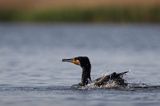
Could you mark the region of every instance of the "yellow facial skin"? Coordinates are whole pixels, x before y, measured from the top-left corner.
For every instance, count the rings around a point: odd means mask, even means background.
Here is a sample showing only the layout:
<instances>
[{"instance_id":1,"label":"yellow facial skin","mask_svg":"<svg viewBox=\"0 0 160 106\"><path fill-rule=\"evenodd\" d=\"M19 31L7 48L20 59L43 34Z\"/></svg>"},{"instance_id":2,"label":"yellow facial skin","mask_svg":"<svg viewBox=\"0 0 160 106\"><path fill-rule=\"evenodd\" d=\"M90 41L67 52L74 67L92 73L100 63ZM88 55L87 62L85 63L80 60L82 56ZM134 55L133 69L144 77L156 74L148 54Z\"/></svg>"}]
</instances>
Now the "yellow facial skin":
<instances>
[{"instance_id":1,"label":"yellow facial skin","mask_svg":"<svg viewBox=\"0 0 160 106\"><path fill-rule=\"evenodd\" d=\"M73 59L72 62L73 64L80 65L80 61L76 59Z\"/></svg>"}]
</instances>

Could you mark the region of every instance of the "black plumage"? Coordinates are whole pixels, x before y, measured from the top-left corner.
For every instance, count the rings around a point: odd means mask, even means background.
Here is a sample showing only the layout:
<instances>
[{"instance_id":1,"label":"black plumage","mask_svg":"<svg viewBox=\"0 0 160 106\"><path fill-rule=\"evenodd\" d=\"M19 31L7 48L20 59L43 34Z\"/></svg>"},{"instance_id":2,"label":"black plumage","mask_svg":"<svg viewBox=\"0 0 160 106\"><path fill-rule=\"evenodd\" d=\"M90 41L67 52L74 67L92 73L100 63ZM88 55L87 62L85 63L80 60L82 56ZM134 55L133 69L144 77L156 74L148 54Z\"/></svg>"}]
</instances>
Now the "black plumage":
<instances>
[{"instance_id":1,"label":"black plumage","mask_svg":"<svg viewBox=\"0 0 160 106\"><path fill-rule=\"evenodd\" d=\"M79 85L84 86L85 86L91 82L95 84L93 85L100 86L104 86L110 81L114 81L117 85L122 86L127 86L127 82L126 84L124 78L123 80L123 75L127 73L129 71L127 71L120 73L113 72L112 74L103 76L104 77L100 77L96 79L93 82L91 79L91 64L89 58L85 56L81 56L77 57L69 59L62 59L63 62L70 62L75 64L81 66L82 70L81 83L80 81Z\"/></svg>"}]
</instances>

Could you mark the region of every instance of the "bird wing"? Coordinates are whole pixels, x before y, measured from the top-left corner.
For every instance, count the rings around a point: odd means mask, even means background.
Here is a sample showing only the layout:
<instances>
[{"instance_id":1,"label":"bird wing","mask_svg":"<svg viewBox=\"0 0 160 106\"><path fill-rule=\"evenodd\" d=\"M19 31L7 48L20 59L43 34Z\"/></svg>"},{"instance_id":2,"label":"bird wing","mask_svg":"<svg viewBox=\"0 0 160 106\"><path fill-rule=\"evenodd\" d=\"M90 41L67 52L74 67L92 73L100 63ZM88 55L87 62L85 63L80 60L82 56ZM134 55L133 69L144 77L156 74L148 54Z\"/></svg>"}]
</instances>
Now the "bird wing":
<instances>
[{"instance_id":1,"label":"bird wing","mask_svg":"<svg viewBox=\"0 0 160 106\"><path fill-rule=\"evenodd\" d=\"M111 79L114 80L115 79L122 78L124 74L128 73L128 71L124 71L126 72L117 73L115 72L109 75L107 75L97 78L94 82L96 83L94 84L98 86L103 85L103 83L107 82Z\"/></svg>"}]
</instances>

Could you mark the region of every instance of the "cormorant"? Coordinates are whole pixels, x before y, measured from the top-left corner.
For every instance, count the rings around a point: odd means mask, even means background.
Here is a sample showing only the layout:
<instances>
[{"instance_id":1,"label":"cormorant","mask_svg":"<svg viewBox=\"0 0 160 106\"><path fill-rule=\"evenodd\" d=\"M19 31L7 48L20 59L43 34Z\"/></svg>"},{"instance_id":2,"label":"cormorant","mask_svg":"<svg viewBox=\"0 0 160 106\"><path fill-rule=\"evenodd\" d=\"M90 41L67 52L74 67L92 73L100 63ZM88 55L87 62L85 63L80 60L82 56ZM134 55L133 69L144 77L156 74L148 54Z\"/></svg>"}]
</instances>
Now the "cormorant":
<instances>
[{"instance_id":1,"label":"cormorant","mask_svg":"<svg viewBox=\"0 0 160 106\"><path fill-rule=\"evenodd\" d=\"M62 62L68 62L81 66L82 70L81 82L78 84L81 86L86 86L91 83L95 84L94 85L94 86L101 87L105 87L109 85L109 83L112 83L110 82L114 83L114 86L111 87L123 87L127 86L127 84L123 78L123 75L127 73L129 71L127 71L120 73L113 72L112 74L103 76L93 81L91 79L91 74L90 76L91 70L91 66L89 58L85 56L78 56L80 57L76 57L69 59L62 59Z\"/></svg>"}]
</instances>

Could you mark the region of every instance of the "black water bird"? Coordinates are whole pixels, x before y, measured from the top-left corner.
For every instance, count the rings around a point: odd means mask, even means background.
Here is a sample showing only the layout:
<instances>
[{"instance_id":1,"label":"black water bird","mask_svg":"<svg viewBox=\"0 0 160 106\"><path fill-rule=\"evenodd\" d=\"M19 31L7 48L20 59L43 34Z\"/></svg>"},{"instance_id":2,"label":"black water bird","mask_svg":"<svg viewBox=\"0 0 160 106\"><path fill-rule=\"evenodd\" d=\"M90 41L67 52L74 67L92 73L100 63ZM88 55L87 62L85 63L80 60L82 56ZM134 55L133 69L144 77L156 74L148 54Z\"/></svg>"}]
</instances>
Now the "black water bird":
<instances>
[{"instance_id":1,"label":"black water bird","mask_svg":"<svg viewBox=\"0 0 160 106\"><path fill-rule=\"evenodd\" d=\"M105 75L96 79L93 82L91 79L91 64L89 58L85 56L78 56L80 57L76 57L69 59L62 59L62 62L68 62L81 66L82 70L81 82L78 84L81 86L85 86L91 83L92 83L96 86L101 87L105 87L108 83L112 81L113 82L115 83L116 87L123 87L127 86L127 84L123 78L123 75L127 73L129 71L127 71L120 73L113 72L113 73L109 75Z\"/></svg>"}]
</instances>

